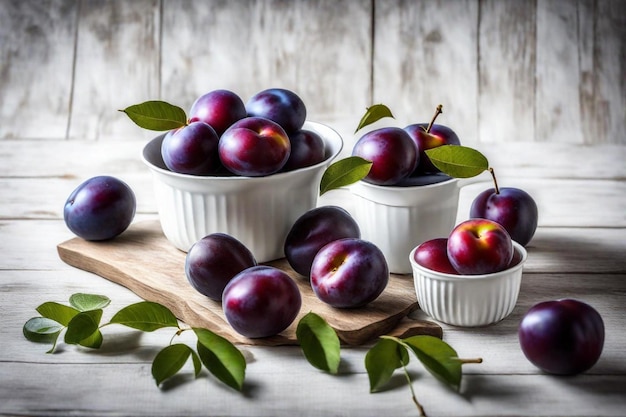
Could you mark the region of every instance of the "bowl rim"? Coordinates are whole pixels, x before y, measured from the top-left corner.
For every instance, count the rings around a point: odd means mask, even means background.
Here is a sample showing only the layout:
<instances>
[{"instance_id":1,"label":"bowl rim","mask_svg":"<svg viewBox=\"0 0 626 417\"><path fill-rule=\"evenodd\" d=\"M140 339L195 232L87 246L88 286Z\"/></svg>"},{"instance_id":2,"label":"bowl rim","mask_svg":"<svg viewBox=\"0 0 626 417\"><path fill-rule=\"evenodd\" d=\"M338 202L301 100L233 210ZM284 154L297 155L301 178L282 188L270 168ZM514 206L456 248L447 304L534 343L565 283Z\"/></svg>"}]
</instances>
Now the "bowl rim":
<instances>
[{"instance_id":1,"label":"bowl rim","mask_svg":"<svg viewBox=\"0 0 626 417\"><path fill-rule=\"evenodd\" d=\"M303 126L303 130L307 127L320 127L327 129L333 133L338 144L337 150L331 153L322 161L316 164L290 171L276 173L269 175L256 177L242 176L239 175L225 176L196 175L179 173L160 167L149 161L146 155L148 147L158 141L162 141L167 132L161 134L154 137L147 142L142 149L141 154L141 159L150 169L163 175L168 176L173 178L186 179L194 181L209 181L213 182L218 181L222 182L231 181L267 181L269 177L278 179L317 169L332 162L341 152L344 146L344 141L340 134L333 128L328 125L322 123L306 120ZM320 135L324 139L325 143L329 142L324 135Z\"/></svg>"},{"instance_id":2,"label":"bowl rim","mask_svg":"<svg viewBox=\"0 0 626 417\"><path fill-rule=\"evenodd\" d=\"M414 258L415 251L418 249L421 244L412 249L409 255L409 260L413 269L414 275L416 269L429 275L429 278L434 279L452 281L483 280L496 279L513 274L523 268L528 256L528 253L524 246L513 240L514 251L518 252L521 256L520 261L515 265L502 271L486 274L468 275L452 274L436 271L423 266L417 263Z\"/></svg>"},{"instance_id":3,"label":"bowl rim","mask_svg":"<svg viewBox=\"0 0 626 417\"><path fill-rule=\"evenodd\" d=\"M409 191L418 189L433 188L442 187L448 185L452 183L459 183L459 178L451 177L446 180L431 184L408 186L386 185L373 184L362 180L360 180L349 186L354 186L356 185L370 188L376 190L393 190L402 191L404 190Z\"/></svg>"}]
</instances>

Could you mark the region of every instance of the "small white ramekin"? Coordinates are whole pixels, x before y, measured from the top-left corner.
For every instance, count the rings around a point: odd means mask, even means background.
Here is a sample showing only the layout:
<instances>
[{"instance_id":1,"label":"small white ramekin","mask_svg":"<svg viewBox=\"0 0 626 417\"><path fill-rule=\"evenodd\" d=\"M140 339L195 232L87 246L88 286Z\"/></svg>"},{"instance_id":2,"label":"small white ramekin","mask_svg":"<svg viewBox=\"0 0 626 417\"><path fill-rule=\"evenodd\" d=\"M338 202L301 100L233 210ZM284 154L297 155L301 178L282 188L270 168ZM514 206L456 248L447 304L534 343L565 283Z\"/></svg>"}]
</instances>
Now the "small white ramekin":
<instances>
[{"instance_id":1,"label":"small white ramekin","mask_svg":"<svg viewBox=\"0 0 626 417\"><path fill-rule=\"evenodd\" d=\"M427 185L404 187L376 185L361 181L349 186L352 196L352 212L361 230L362 238L370 241L379 247L384 254L391 273L408 274L413 271L408 258L409 253L416 245L431 239L449 235L455 225L458 208L460 186L458 179L450 179L443 182Z\"/></svg>"},{"instance_id":2,"label":"small white ramekin","mask_svg":"<svg viewBox=\"0 0 626 417\"><path fill-rule=\"evenodd\" d=\"M520 289L523 267L527 257L527 250L517 242L513 242L515 252L520 261L506 270L491 274L477 275L456 275L443 273L431 270L420 265L415 261L414 256L417 247L410 253L409 258L413 269L414 283L417 299L421 309L434 319L453 326L472 327L485 326L499 322L508 316L513 310L516 304Z\"/></svg>"},{"instance_id":3,"label":"small white ramekin","mask_svg":"<svg viewBox=\"0 0 626 417\"><path fill-rule=\"evenodd\" d=\"M292 225L302 214L316 206L321 178L325 170L342 149L343 141L339 134L329 127L316 122L306 122L303 128L319 134L325 142L326 158L323 162L297 170L260 177L231 176L227 177L199 176L175 173L166 168L161 157L161 145L164 135L154 138L143 149L142 159L152 172L156 203L163 233L174 246L185 252L197 241L209 234L218 232L230 234L239 240L251 250L258 262L264 262L284 257L284 241Z\"/></svg>"}]
</instances>

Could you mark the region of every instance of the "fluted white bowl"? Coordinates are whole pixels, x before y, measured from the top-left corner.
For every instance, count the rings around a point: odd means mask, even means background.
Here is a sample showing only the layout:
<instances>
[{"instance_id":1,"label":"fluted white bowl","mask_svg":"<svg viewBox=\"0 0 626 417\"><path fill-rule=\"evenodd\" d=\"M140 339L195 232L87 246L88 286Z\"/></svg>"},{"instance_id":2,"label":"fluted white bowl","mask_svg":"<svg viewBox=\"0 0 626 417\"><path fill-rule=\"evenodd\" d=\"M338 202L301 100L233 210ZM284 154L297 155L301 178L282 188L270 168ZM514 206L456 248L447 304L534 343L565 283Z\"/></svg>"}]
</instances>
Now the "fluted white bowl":
<instances>
[{"instance_id":1,"label":"fluted white bowl","mask_svg":"<svg viewBox=\"0 0 626 417\"><path fill-rule=\"evenodd\" d=\"M527 252L524 247L513 241L515 253L519 262L505 270L495 273L480 275L456 275L443 273L431 270L417 263L413 257L418 247L411 251L409 259L413 269L414 284L419 305L424 312L436 320L455 326L470 327L484 326L496 323L507 317L513 310L516 304L520 289L523 267L527 257Z\"/></svg>"},{"instance_id":2,"label":"fluted white bowl","mask_svg":"<svg viewBox=\"0 0 626 417\"><path fill-rule=\"evenodd\" d=\"M326 159L318 164L292 171L261 177L230 176L226 177L198 176L175 173L166 168L161 155L161 145L164 134L152 139L143 149L142 158L153 174L154 189L159 218L164 235L177 248L186 252L196 242L208 234L219 232L229 234L238 239L251 250L258 262L264 262L284 257L284 241L292 225L302 214L316 206L319 192L319 184L324 171L341 150L343 145L340 135L328 126L313 122L306 122L303 128L319 134L325 142Z\"/></svg>"},{"instance_id":3,"label":"fluted white bowl","mask_svg":"<svg viewBox=\"0 0 626 417\"><path fill-rule=\"evenodd\" d=\"M443 182L427 185L404 187L376 185L361 181L351 185L353 214L360 227L362 238L370 241L379 247L384 254L391 272L398 274L410 274L412 270L408 257L411 250L420 243L431 239L449 235L455 225L458 208L460 186L458 179L450 179Z\"/></svg>"}]
</instances>

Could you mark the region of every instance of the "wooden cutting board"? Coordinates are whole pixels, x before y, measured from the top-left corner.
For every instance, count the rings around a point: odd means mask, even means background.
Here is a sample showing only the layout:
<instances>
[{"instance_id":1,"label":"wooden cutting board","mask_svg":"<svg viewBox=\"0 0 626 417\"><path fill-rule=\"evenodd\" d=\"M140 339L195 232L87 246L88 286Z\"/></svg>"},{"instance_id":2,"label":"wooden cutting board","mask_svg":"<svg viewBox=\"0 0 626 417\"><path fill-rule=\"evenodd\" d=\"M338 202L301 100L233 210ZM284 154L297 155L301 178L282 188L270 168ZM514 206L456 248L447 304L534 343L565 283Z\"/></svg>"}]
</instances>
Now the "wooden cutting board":
<instances>
[{"instance_id":1,"label":"wooden cutting board","mask_svg":"<svg viewBox=\"0 0 626 417\"><path fill-rule=\"evenodd\" d=\"M401 337L419 334L425 334L441 337L443 330L434 322L408 319L407 315L418 308L412 277L408 275L391 275L388 286L378 299L362 308L354 309L335 309L319 301L313 292L307 279L293 270L284 258L267 264L285 270L296 282L302 293L302 307L299 315L291 326L279 335L270 338L250 339L240 335L231 328L222 312L221 304L210 299L197 292L188 282L184 271L185 253L175 248L163 235L158 220L137 222L124 233L112 240L103 242L89 242L77 237L62 243L57 247L60 258L67 264L96 274L126 287L143 299L160 303L171 309L178 319L190 326L206 328L225 337L234 343L261 345L280 345L297 344L295 331L298 320L310 310L320 315L333 327L344 344L360 345L384 334L391 334Z\"/></svg>"}]
</instances>

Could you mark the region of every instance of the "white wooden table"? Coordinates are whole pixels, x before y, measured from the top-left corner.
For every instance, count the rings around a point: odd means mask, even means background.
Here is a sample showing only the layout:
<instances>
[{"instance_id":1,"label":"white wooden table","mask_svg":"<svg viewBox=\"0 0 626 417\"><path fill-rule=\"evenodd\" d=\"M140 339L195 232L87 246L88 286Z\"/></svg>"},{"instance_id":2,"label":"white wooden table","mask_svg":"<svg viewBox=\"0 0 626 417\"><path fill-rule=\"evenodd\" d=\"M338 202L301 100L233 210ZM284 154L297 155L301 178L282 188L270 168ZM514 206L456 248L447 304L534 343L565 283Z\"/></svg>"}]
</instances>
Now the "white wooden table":
<instances>
[{"instance_id":1,"label":"white wooden table","mask_svg":"<svg viewBox=\"0 0 626 417\"><path fill-rule=\"evenodd\" d=\"M109 314L140 299L128 290L92 274L68 266L58 259L55 245L72 237L62 219L62 207L71 190L86 178L103 173L119 176L130 184L138 195L138 220L156 218L149 173L138 158L143 141L81 143L62 141L0 140L0 318L0 415L258 416L327 415L417 415L401 373L390 390L371 395L363 361L368 346L343 349L339 376L326 375L310 366L297 347L241 347L249 364L243 394L223 386L205 371L194 381L189 363L181 375L158 389L150 374L151 361L158 350L168 344L173 332L164 330L138 336L138 332L115 326L104 327L105 344L98 352L60 344L56 354L46 354L47 346L29 342L22 335L22 325L36 314L35 309L43 301L65 302L73 292L101 293L112 298ZM411 367L415 390L429 416L541 415L558 416L623 416L626 412L626 257L626 164L626 146L588 146L519 143L483 149L500 175L500 184L524 188L536 198L540 211L540 226L530 246L518 303L511 316L496 325L471 330L443 325L445 339L464 357L483 357L483 365L466 365L461 394L455 394L436 381L414 360ZM524 312L538 301L574 296L593 305L604 317L607 341L598 364L583 375L568 378L545 375L526 361L519 347L515 331ZM489 183L488 174L462 189L458 220L466 217L471 199ZM320 204L342 202L343 196L337 193L321 199ZM416 317L428 319L421 311Z\"/></svg>"},{"instance_id":2,"label":"white wooden table","mask_svg":"<svg viewBox=\"0 0 626 417\"><path fill-rule=\"evenodd\" d=\"M517 307L507 319L488 328L466 329L443 326L443 337L464 357L483 357L483 364L466 366L460 395L449 391L413 361L410 367L416 393L430 416L625 416L626 412L626 132L624 81L625 1L618 0L525 2L493 0L441 1L353 0L282 1L160 0L106 1L62 0L0 0L0 325L0 416L417 416L417 412L401 373L386 392L371 394L363 361L368 346L343 349L339 376L326 375L308 364L297 347L241 347L248 363L244 393L234 392L205 372L193 381L191 365L161 389L156 387L150 373L153 356L172 339L168 329L144 334L114 325L103 328L105 343L98 352L61 344L54 355L44 353L49 347L29 342L22 336L22 327L43 301L65 302L75 292L100 293L112 298L104 317L140 299L130 291L97 276L68 266L58 258L55 245L73 237L62 220L63 205L70 192L86 178L103 174L115 175L129 183L138 197L137 221L157 218L149 173L138 155L151 134L134 127L117 109L149 99L163 99L188 108L198 95L216 88L229 88L247 97L263 88L279 86L299 92L307 104L311 120L331 124L350 145L354 128L365 107L380 101L391 106L400 125L429 120L437 103L445 104L441 122L454 128L465 143L486 153L502 185L524 188L537 199L541 224L530 246ZM604 318L607 339L600 361L585 374L567 378L545 375L523 358L515 332L522 316L535 302L571 296L592 304ZM472 198L490 183L487 174L462 189L458 220L466 219ZM350 205L341 193L332 193L319 202Z\"/></svg>"}]
</instances>

